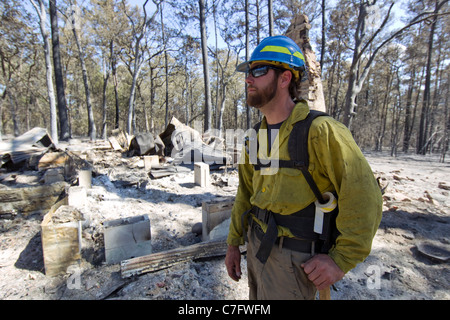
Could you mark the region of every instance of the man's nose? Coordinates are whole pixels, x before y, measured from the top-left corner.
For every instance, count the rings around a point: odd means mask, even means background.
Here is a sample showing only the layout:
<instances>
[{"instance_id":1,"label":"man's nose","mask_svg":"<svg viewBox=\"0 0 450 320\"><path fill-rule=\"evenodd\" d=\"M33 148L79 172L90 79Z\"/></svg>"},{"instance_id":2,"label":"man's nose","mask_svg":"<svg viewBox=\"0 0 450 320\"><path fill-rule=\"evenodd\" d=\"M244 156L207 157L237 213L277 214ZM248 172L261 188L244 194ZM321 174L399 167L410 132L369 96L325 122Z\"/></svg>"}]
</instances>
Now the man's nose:
<instances>
[{"instance_id":1,"label":"man's nose","mask_svg":"<svg viewBox=\"0 0 450 320\"><path fill-rule=\"evenodd\" d=\"M246 74L245 82L248 84L250 84L254 82L254 80L253 76L249 73Z\"/></svg>"}]
</instances>

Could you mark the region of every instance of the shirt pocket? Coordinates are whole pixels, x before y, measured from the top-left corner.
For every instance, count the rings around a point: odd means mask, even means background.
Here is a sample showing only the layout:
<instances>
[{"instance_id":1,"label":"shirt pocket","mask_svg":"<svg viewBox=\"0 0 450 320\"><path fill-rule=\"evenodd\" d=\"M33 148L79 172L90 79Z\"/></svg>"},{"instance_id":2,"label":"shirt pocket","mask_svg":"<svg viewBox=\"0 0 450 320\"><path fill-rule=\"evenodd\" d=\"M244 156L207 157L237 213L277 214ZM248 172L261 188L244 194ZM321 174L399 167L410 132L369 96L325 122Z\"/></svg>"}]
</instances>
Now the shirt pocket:
<instances>
[{"instance_id":1,"label":"shirt pocket","mask_svg":"<svg viewBox=\"0 0 450 320\"><path fill-rule=\"evenodd\" d=\"M287 168L279 168L279 170L274 187L274 197L279 204L281 210L286 212L279 212L282 213L289 214L301 210L310 204L314 199L314 195L302 173L299 169Z\"/></svg>"}]
</instances>

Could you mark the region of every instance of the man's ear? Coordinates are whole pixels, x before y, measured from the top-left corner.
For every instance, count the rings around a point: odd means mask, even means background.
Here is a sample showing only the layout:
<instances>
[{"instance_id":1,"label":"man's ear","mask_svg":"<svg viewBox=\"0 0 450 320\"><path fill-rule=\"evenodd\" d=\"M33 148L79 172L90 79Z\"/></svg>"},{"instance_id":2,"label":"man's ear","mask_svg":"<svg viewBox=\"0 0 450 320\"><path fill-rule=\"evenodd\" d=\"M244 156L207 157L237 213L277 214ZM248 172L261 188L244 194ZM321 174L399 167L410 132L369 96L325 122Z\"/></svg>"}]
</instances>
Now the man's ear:
<instances>
[{"instance_id":1,"label":"man's ear","mask_svg":"<svg viewBox=\"0 0 450 320\"><path fill-rule=\"evenodd\" d=\"M279 76L280 84L281 88L288 88L290 83L293 76L293 75L290 70L286 70Z\"/></svg>"}]
</instances>

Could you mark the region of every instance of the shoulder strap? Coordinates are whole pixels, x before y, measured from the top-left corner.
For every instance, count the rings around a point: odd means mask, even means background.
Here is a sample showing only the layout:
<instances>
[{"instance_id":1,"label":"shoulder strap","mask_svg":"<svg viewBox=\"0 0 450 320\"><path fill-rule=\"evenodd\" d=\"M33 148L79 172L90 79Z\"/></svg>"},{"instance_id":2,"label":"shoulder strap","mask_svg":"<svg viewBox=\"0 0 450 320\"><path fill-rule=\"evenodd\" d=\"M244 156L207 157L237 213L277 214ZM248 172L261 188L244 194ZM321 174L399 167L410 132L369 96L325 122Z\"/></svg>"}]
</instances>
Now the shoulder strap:
<instances>
[{"instance_id":1,"label":"shoulder strap","mask_svg":"<svg viewBox=\"0 0 450 320\"><path fill-rule=\"evenodd\" d=\"M309 164L308 143L309 130L313 120L319 116L328 116L328 114L320 111L314 110L310 110L309 114L305 119L294 124L293 129L290 135L288 145L288 151L291 159L294 163L294 167L295 167L301 170L306 180L310 186L316 197L320 203L325 203L321 193L314 181L308 169Z\"/></svg>"},{"instance_id":2,"label":"shoulder strap","mask_svg":"<svg viewBox=\"0 0 450 320\"><path fill-rule=\"evenodd\" d=\"M257 123L253 126L253 128L256 133L255 141L257 145L256 147L256 151L258 154L259 148L259 144L258 135L260 127L262 122L261 121ZM256 154L256 163L254 163L254 169L256 170L260 170L262 166L263 167L264 167L263 163L262 165L259 158L258 159ZM248 153L250 154L249 151Z\"/></svg>"},{"instance_id":3,"label":"shoulder strap","mask_svg":"<svg viewBox=\"0 0 450 320\"><path fill-rule=\"evenodd\" d=\"M288 149L289 154L292 160L298 161L300 165L308 167L309 163L308 142L309 130L313 120L319 116L325 116L329 115L323 112L314 110L310 110L309 114L305 119L294 124L292 131L289 138Z\"/></svg>"}]
</instances>

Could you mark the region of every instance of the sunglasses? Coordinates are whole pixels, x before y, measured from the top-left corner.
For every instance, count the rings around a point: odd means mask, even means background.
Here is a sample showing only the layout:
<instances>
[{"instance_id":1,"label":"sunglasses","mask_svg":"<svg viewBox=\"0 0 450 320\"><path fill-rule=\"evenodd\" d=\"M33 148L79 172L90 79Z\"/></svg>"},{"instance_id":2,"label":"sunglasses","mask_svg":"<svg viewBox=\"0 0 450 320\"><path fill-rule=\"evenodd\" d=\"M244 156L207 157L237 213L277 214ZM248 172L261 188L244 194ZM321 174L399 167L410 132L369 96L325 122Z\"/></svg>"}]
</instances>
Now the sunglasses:
<instances>
[{"instance_id":1,"label":"sunglasses","mask_svg":"<svg viewBox=\"0 0 450 320\"><path fill-rule=\"evenodd\" d=\"M273 66L267 65L261 65L263 66L258 66L248 70L248 74L252 75L253 78L257 78L265 75L268 73L269 69L278 70L285 70Z\"/></svg>"}]
</instances>

